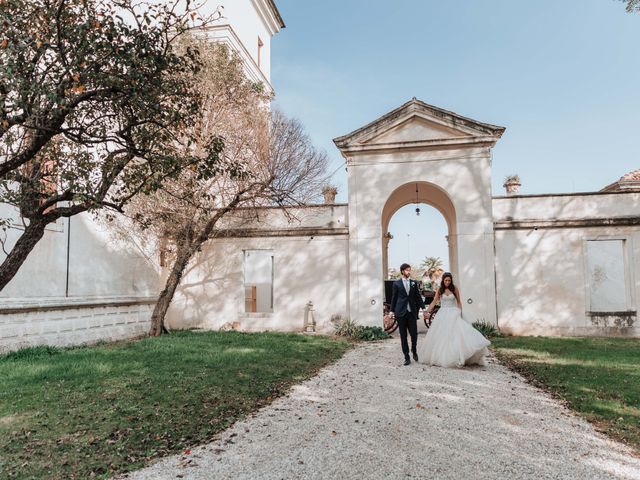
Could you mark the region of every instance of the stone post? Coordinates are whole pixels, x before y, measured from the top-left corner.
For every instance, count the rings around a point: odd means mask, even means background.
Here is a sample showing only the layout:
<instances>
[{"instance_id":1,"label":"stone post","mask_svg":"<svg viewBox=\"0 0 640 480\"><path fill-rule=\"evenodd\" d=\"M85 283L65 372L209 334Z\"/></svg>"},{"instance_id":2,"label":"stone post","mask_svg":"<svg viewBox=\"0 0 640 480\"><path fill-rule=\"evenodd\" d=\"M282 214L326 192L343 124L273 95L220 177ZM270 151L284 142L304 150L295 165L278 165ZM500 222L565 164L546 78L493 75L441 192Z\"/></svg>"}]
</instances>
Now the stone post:
<instances>
[{"instance_id":1,"label":"stone post","mask_svg":"<svg viewBox=\"0 0 640 480\"><path fill-rule=\"evenodd\" d=\"M315 333L316 329L316 322L314 316L314 307L312 301L310 301L306 304L305 313L305 333Z\"/></svg>"}]
</instances>

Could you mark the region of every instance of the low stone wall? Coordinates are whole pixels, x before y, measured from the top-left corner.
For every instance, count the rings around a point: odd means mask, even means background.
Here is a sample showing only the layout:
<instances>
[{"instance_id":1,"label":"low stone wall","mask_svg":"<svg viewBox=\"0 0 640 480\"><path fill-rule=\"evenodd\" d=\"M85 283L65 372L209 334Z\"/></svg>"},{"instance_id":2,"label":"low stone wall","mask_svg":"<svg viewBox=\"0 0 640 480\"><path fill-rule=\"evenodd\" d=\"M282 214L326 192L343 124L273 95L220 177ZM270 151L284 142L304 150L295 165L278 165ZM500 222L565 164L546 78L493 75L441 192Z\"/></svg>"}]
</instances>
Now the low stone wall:
<instances>
[{"instance_id":1,"label":"low stone wall","mask_svg":"<svg viewBox=\"0 0 640 480\"><path fill-rule=\"evenodd\" d=\"M155 302L155 298L133 298L129 299L57 300L50 300L38 303L26 303L0 306L0 352L6 352L29 346L44 345L65 346L125 339L144 335L149 329L151 315Z\"/></svg>"},{"instance_id":2,"label":"low stone wall","mask_svg":"<svg viewBox=\"0 0 640 480\"><path fill-rule=\"evenodd\" d=\"M567 337L580 337L595 336L640 338L640 327L592 326L548 326L550 327L534 325L530 328L526 326L512 322L502 324L498 323L501 333L506 335L523 336Z\"/></svg>"}]
</instances>

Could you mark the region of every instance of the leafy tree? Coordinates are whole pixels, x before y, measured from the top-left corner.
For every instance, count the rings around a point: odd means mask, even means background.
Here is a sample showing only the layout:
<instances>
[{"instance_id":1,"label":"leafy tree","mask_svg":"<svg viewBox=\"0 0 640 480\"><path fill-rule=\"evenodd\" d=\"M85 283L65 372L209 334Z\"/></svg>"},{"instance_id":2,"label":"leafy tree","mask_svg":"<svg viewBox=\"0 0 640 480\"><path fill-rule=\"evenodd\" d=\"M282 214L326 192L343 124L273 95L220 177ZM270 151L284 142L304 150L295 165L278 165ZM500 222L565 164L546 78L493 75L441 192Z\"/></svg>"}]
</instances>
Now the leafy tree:
<instances>
[{"instance_id":1,"label":"leafy tree","mask_svg":"<svg viewBox=\"0 0 640 480\"><path fill-rule=\"evenodd\" d=\"M400 278L401 278L401 273L395 268L389 268L387 274L387 279L392 280L396 280Z\"/></svg>"},{"instance_id":2,"label":"leafy tree","mask_svg":"<svg viewBox=\"0 0 640 480\"><path fill-rule=\"evenodd\" d=\"M421 266L428 272L433 269L441 268L443 266L443 262L441 258L439 257L424 257L426 258L422 261Z\"/></svg>"},{"instance_id":3,"label":"leafy tree","mask_svg":"<svg viewBox=\"0 0 640 480\"><path fill-rule=\"evenodd\" d=\"M621 0L626 3L626 10L628 13L639 12L640 12L640 0Z\"/></svg>"},{"instance_id":4,"label":"leafy tree","mask_svg":"<svg viewBox=\"0 0 640 480\"><path fill-rule=\"evenodd\" d=\"M61 218L103 208L121 211L124 205L141 192L152 192L188 165L204 177L212 174L223 144L214 138L195 155L176 148L174 133L177 127L187 125L199 108L200 99L192 85L192 78L200 67L197 49L185 50L178 54L174 46L179 38L195 26L195 7L178 8L179 3L165 4L132 0L3 0L0 4L0 201L14 208L11 218L2 219L3 234L0 241L6 256L0 266L0 291L8 284L42 236L47 225ZM24 224L19 229L15 219Z\"/></svg>"},{"instance_id":5,"label":"leafy tree","mask_svg":"<svg viewBox=\"0 0 640 480\"><path fill-rule=\"evenodd\" d=\"M270 97L261 86L246 80L241 59L221 44L202 44L203 40L195 42L195 47L202 52L202 68L195 83L203 100L199 118L185 137L195 139L194 144L184 144L184 149L206 150L212 138L224 138L224 146L215 175L202 177L197 171L186 169L151 195L137 197L127 208L127 213L143 230L133 234L149 236L150 240L158 239L166 244L164 248L169 275L152 315L151 335L160 335L165 330L164 323L166 313L188 265L209 239L244 229L256 221L257 211L266 206L281 207L294 206L318 196L324 181L327 162L326 155L316 150L298 122L287 118L279 112L271 112L268 107Z\"/></svg>"}]
</instances>

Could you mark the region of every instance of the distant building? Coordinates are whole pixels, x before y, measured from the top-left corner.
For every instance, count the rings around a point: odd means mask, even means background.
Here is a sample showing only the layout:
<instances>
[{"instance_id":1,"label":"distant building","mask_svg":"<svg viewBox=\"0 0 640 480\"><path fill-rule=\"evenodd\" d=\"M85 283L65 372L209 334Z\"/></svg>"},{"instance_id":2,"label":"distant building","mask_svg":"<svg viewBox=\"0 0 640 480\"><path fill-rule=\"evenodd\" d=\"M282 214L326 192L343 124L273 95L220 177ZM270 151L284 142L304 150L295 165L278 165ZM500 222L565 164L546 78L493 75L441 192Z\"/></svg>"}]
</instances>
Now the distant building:
<instances>
[{"instance_id":1,"label":"distant building","mask_svg":"<svg viewBox=\"0 0 640 480\"><path fill-rule=\"evenodd\" d=\"M640 169L628 173L624 175L617 181L605 187L600 191L604 192L619 192L640 191Z\"/></svg>"},{"instance_id":2,"label":"distant building","mask_svg":"<svg viewBox=\"0 0 640 480\"><path fill-rule=\"evenodd\" d=\"M271 82L271 38L283 28L285 24L276 5L273 0L237 0L213 2L209 0L202 10L203 15L216 13L215 18L220 17L212 25L207 27L206 32L208 38L220 43L224 43L241 55L244 61L246 76L255 82L263 83L269 90L274 91Z\"/></svg>"}]
</instances>

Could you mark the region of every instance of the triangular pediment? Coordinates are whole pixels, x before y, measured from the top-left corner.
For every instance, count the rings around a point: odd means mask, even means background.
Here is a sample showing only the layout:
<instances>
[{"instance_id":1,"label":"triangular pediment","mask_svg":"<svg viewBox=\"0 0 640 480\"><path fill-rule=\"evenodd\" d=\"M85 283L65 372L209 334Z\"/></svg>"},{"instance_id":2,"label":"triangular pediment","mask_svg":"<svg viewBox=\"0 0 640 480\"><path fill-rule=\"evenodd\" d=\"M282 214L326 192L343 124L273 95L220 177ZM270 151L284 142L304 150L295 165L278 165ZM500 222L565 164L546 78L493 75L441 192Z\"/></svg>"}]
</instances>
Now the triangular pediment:
<instances>
[{"instance_id":1,"label":"triangular pediment","mask_svg":"<svg viewBox=\"0 0 640 480\"><path fill-rule=\"evenodd\" d=\"M505 128L480 122L428 104L414 98L400 107L357 130L347 135L334 139L334 143L345 153L349 152L381 149L410 147L414 148L422 146L429 147L450 144L467 144L488 143L492 144L500 138Z\"/></svg>"},{"instance_id":2,"label":"triangular pediment","mask_svg":"<svg viewBox=\"0 0 640 480\"><path fill-rule=\"evenodd\" d=\"M366 144L387 143L410 142L441 139L446 139L471 136L470 132L452 128L432 121L424 118L418 115L414 115L394 126L393 126L370 138L366 139L362 139L361 143Z\"/></svg>"}]
</instances>

